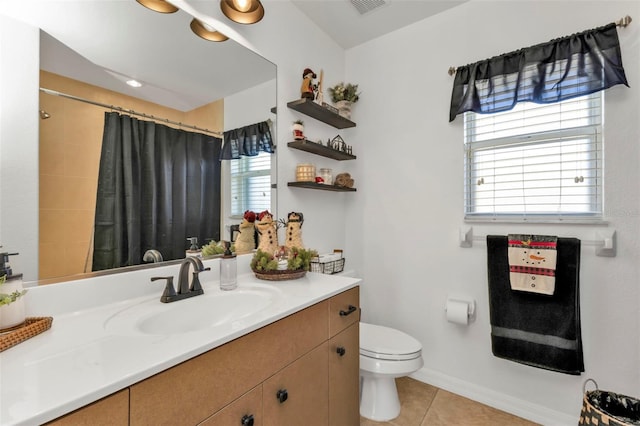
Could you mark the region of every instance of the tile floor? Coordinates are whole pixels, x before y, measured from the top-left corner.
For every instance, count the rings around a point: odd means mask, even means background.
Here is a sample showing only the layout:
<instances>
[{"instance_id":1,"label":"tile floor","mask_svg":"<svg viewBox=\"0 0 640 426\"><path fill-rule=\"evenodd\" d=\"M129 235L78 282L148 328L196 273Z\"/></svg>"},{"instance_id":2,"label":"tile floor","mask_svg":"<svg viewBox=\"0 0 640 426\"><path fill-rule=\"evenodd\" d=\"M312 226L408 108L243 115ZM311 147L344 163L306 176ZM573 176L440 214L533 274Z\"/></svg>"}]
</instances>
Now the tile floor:
<instances>
[{"instance_id":1,"label":"tile floor","mask_svg":"<svg viewBox=\"0 0 640 426\"><path fill-rule=\"evenodd\" d=\"M404 377L396 380L401 406L401 413L397 418L389 422L375 422L361 417L360 426L377 426L381 425L400 426L505 426L534 426L534 423L446 391L407 377Z\"/></svg>"}]
</instances>

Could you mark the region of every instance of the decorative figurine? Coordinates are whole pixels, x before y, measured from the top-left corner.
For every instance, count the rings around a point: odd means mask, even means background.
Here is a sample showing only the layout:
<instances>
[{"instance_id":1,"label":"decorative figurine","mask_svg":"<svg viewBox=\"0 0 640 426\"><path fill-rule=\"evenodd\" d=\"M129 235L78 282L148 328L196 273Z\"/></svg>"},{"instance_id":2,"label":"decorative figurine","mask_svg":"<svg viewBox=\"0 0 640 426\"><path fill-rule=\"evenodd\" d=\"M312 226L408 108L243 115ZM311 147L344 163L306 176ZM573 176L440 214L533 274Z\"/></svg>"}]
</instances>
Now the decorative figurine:
<instances>
[{"instance_id":1,"label":"decorative figurine","mask_svg":"<svg viewBox=\"0 0 640 426\"><path fill-rule=\"evenodd\" d=\"M304 132L304 122L301 120L297 120L293 122L293 128L292 126L294 140L303 140L305 139Z\"/></svg>"},{"instance_id":2,"label":"decorative figurine","mask_svg":"<svg viewBox=\"0 0 640 426\"><path fill-rule=\"evenodd\" d=\"M251 252L255 248L255 240L254 236L255 232L255 227L256 213L248 210L244 212L243 220L239 226L239 234L235 242L235 249L238 254Z\"/></svg>"},{"instance_id":3,"label":"decorative figurine","mask_svg":"<svg viewBox=\"0 0 640 426\"><path fill-rule=\"evenodd\" d=\"M255 225L259 238L258 249L268 254L274 255L278 252L279 248L277 230L277 224L273 219L272 215L267 209L258 215L258 219Z\"/></svg>"},{"instance_id":4,"label":"decorative figurine","mask_svg":"<svg viewBox=\"0 0 640 426\"><path fill-rule=\"evenodd\" d=\"M302 213L298 212L291 212L288 216L286 227L286 236L285 247L289 249L295 247L303 249L304 247L302 240L302 235L301 228L304 221Z\"/></svg>"},{"instance_id":5,"label":"decorative figurine","mask_svg":"<svg viewBox=\"0 0 640 426\"><path fill-rule=\"evenodd\" d=\"M301 98L304 98L314 100L316 87L313 82L313 79L317 77L315 73L311 69L307 68L303 71L303 82L301 88Z\"/></svg>"}]
</instances>

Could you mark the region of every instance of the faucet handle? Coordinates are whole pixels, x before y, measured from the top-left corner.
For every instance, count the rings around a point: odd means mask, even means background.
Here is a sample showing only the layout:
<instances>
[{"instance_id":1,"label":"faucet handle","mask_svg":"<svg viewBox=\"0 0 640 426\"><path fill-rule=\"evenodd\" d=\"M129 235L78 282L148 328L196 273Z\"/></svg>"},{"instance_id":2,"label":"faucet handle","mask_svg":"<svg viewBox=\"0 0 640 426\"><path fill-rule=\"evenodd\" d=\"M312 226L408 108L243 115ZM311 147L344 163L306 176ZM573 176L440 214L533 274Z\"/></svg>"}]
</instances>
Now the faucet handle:
<instances>
[{"instance_id":1,"label":"faucet handle","mask_svg":"<svg viewBox=\"0 0 640 426\"><path fill-rule=\"evenodd\" d=\"M160 300L164 303L172 302L176 295L176 292L173 283L173 276L163 276L161 277L152 277L150 280L153 282L159 280L166 280L166 285L163 293Z\"/></svg>"},{"instance_id":2,"label":"faucet handle","mask_svg":"<svg viewBox=\"0 0 640 426\"><path fill-rule=\"evenodd\" d=\"M199 273L201 272L208 271L212 268L209 267L205 268L203 267L200 271L195 271L192 273L193 277L192 278L191 291L195 291L198 292L203 291L201 284L199 280Z\"/></svg>"}]
</instances>

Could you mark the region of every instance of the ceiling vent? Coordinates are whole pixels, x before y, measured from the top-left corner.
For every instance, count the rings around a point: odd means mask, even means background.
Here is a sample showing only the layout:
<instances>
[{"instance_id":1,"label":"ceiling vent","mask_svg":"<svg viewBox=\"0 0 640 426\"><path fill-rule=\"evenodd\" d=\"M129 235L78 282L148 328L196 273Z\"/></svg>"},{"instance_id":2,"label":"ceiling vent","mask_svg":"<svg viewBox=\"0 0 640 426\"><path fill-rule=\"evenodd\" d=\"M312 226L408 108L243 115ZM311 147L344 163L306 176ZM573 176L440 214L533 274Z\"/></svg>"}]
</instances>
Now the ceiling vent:
<instances>
[{"instance_id":1,"label":"ceiling vent","mask_svg":"<svg viewBox=\"0 0 640 426\"><path fill-rule=\"evenodd\" d=\"M385 5L387 1L381 0L350 0L351 4L356 8L361 15L363 15L372 11L377 8Z\"/></svg>"}]
</instances>

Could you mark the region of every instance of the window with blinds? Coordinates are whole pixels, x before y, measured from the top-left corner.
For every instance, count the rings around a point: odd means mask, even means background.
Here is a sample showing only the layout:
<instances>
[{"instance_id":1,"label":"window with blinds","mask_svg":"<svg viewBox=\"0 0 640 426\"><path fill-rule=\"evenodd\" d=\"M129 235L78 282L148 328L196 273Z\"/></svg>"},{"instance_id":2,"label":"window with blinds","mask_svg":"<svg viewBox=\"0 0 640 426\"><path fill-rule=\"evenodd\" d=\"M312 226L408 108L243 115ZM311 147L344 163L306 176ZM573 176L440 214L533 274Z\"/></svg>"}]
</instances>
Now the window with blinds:
<instances>
[{"instance_id":1,"label":"window with blinds","mask_svg":"<svg viewBox=\"0 0 640 426\"><path fill-rule=\"evenodd\" d=\"M550 104L540 104L521 102L509 111L490 114L479 114L470 112L464 113L465 169L465 220L520 221L564 221L601 220L603 213L603 186L602 91L597 93Z\"/></svg>"},{"instance_id":2,"label":"window with blinds","mask_svg":"<svg viewBox=\"0 0 640 426\"><path fill-rule=\"evenodd\" d=\"M241 218L246 210L250 210L256 212L260 212L266 210L271 210L271 163L272 155L268 153L262 152L256 156L244 156L239 159L234 160L230 160L231 204L231 216Z\"/></svg>"}]
</instances>

